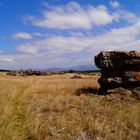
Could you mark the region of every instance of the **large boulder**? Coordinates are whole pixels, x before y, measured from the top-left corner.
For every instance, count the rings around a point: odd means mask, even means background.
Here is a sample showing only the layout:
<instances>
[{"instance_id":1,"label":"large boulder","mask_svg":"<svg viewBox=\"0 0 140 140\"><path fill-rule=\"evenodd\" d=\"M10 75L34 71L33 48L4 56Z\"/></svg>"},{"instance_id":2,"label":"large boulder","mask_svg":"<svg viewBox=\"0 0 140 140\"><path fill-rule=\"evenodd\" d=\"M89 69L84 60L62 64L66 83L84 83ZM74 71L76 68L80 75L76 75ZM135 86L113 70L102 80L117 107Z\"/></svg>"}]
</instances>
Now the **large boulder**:
<instances>
[{"instance_id":1,"label":"large boulder","mask_svg":"<svg viewBox=\"0 0 140 140\"><path fill-rule=\"evenodd\" d=\"M135 51L125 52L115 51L111 51L109 52L101 52L96 56L95 57L95 63L97 67L101 69L101 76L98 81L100 85L99 94L104 94L110 89L112 89L122 87L126 89L135 89L134 92L139 95L140 79L140 53L139 53Z\"/></svg>"}]
</instances>

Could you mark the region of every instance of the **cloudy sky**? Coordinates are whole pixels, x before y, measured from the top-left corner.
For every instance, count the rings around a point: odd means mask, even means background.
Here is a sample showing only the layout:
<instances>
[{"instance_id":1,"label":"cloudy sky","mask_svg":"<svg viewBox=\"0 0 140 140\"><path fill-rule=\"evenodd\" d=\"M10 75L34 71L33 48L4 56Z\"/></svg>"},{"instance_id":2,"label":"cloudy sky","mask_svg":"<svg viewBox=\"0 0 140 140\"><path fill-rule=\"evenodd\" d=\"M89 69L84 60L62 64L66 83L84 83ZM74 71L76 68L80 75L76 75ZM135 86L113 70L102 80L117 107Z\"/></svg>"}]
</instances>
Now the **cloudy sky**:
<instances>
[{"instance_id":1,"label":"cloudy sky","mask_svg":"<svg viewBox=\"0 0 140 140\"><path fill-rule=\"evenodd\" d=\"M36 69L36 68L63 67L67 67L79 65L83 65L94 64L93 59L95 55L101 51L118 50L135 50L140 51L140 1L136 0L93 0L25 0L0 0L0 69L19 69L21 68L26 69L31 68Z\"/></svg>"}]
</instances>

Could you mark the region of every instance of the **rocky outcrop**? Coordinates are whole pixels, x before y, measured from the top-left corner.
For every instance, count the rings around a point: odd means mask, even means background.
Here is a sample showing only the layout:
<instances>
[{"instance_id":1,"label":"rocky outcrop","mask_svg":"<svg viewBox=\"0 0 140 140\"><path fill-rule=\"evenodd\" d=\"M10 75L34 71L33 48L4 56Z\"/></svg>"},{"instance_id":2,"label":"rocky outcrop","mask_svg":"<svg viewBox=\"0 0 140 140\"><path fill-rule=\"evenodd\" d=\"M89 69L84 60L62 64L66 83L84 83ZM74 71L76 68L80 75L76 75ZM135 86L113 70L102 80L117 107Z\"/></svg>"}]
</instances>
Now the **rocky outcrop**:
<instances>
[{"instance_id":1,"label":"rocky outcrop","mask_svg":"<svg viewBox=\"0 0 140 140\"><path fill-rule=\"evenodd\" d=\"M130 89L136 91L137 95L140 85L140 53L139 53L135 51L126 52L113 51L109 52L101 52L96 56L95 57L95 63L97 67L101 69L101 76L99 80L98 81L100 85L99 94L103 94L107 92L110 89L119 88L117 87L122 87L126 89Z\"/></svg>"}]
</instances>

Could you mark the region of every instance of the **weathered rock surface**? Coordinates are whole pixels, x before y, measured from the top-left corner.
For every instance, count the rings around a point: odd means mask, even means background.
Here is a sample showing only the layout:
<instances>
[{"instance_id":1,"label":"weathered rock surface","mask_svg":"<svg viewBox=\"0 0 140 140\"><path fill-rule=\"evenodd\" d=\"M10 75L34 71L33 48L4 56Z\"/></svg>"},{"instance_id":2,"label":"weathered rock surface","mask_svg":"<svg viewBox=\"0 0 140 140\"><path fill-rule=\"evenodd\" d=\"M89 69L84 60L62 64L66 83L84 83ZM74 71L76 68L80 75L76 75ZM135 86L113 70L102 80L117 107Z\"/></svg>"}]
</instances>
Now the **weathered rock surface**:
<instances>
[{"instance_id":1,"label":"weathered rock surface","mask_svg":"<svg viewBox=\"0 0 140 140\"><path fill-rule=\"evenodd\" d=\"M134 88L134 92L140 97L140 53L135 51L125 52L112 51L110 52L101 52L96 56L95 57L95 63L97 67L101 69L101 76L99 80L98 81L100 85L99 94L103 94L107 92L109 89L113 89L121 87L126 89L130 89L130 91L133 91Z\"/></svg>"},{"instance_id":2,"label":"weathered rock surface","mask_svg":"<svg viewBox=\"0 0 140 140\"><path fill-rule=\"evenodd\" d=\"M134 70L132 69L138 70L136 69L140 70L140 53L139 53L135 51L125 52L120 52L113 51L109 52L101 52L96 56L95 57L95 63L98 68L105 69L126 70Z\"/></svg>"}]
</instances>

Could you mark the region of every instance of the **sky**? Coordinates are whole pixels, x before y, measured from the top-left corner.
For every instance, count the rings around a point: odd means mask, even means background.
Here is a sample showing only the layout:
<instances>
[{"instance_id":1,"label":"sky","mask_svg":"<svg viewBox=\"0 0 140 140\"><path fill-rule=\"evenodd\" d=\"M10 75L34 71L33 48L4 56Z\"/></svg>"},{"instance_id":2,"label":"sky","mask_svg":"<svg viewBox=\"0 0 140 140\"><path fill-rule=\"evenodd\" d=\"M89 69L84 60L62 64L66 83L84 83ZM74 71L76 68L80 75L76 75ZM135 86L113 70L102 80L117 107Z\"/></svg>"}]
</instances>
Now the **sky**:
<instances>
[{"instance_id":1,"label":"sky","mask_svg":"<svg viewBox=\"0 0 140 140\"><path fill-rule=\"evenodd\" d=\"M136 0L0 0L0 69L43 69L53 67L57 67L62 68L74 66L79 65L94 65L94 56L101 51L129 51L133 50L140 51L140 1Z\"/></svg>"}]
</instances>

